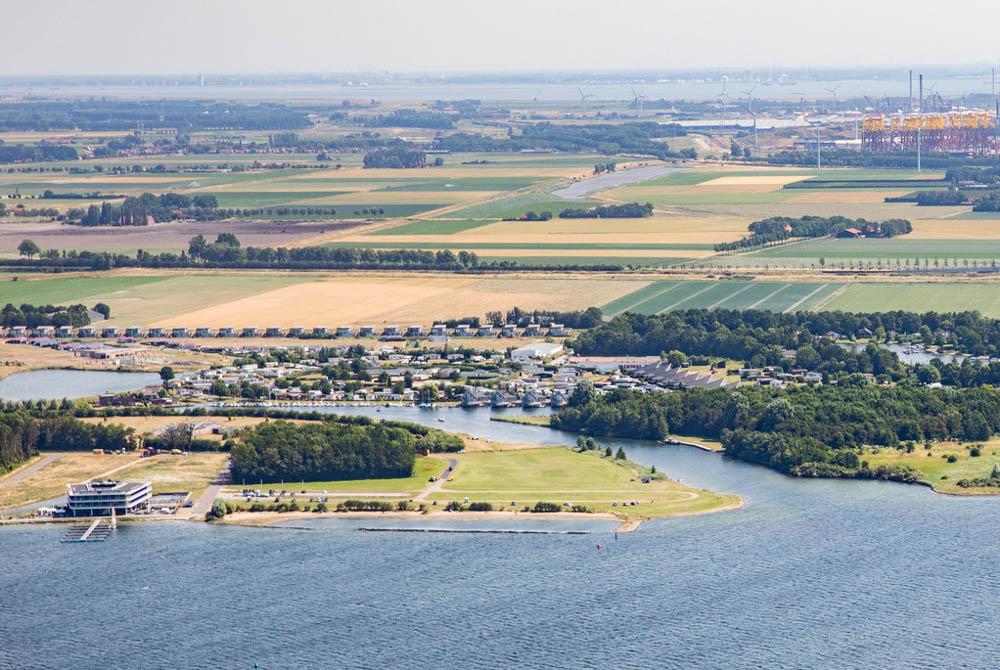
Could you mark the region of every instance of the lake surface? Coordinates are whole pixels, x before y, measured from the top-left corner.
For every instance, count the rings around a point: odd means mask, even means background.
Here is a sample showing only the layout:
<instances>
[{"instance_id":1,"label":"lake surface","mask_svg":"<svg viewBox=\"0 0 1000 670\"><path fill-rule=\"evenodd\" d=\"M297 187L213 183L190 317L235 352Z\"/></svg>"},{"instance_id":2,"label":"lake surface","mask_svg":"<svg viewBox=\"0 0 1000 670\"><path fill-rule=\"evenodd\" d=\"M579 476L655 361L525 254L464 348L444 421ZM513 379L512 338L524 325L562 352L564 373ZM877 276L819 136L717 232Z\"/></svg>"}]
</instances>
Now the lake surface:
<instances>
[{"instance_id":1,"label":"lake surface","mask_svg":"<svg viewBox=\"0 0 1000 670\"><path fill-rule=\"evenodd\" d=\"M588 527L592 535L484 535L361 533L356 520L309 521L309 530L236 528L184 523L149 523L122 527L109 542L91 545L59 544L63 527L0 528L0 668L102 667L267 668L716 668L982 668L995 666L1000 645L1000 498L956 498L937 495L922 487L885 483L794 479L691 448L621 440L602 441L687 483L743 495L747 504L738 511L652 522L615 540L609 523L566 518L556 529ZM565 444L575 438L542 428L488 421L490 410L370 408L339 408L342 412L405 419L493 439ZM517 527L554 527L528 520Z\"/></svg>"},{"instance_id":2,"label":"lake surface","mask_svg":"<svg viewBox=\"0 0 1000 670\"><path fill-rule=\"evenodd\" d=\"M442 81L436 82L388 81L356 82L302 83L255 83L244 85L208 85L204 87L183 83L150 81L128 85L113 82L85 85L9 82L0 83L0 95L48 97L115 97L133 100L190 99L305 101L339 101L344 99L393 101L478 99L489 101L517 101L531 104L536 98L542 106L554 103L579 102L581 89L592 98L591 105L607 101L632 101L634 89L651 100L661 99L706 101L716 99L722 90L721 77L712 79L692 79L665 81L640 80L629 76L620 81L482 81ZM866 95L878 99L885 94L895 97L909 95L909 83L904 70L901 77L835 78L801 79L790 85L761 85L755 92L755 98L773 100L830 99L829 89L837 85L840 100ZM974 93L990 94L991 85L988 73L983 76L943 77L935 81L935 91L945 97ZM740 98L752 83L730 82L729 94Z\"/></svg>"},{"instance_id":3,"label":"lake surface","mask_svg":"<svg viewBox=\"0 0 1000 670\"><path fill-rule=\"evenodd\" d=\"M94 396L105 393L117 393L141 389L146 386L160 382L160 376L155 373L65 370L39 370L14 374L0 381L0 399L8 401L70 399Z\"/></svg>"},{"instance_id":4,"label":"lake surface","mask_svg":"<svg viewBox=\"0 0 1000 670\"><path fill-rule=\"evenodd\" d=\"M659 165L654 165L604 173L598 176L574 182L568 186L552 191L552 195L566 199L581 199L592 193L639 182L687 170L686 169Z\"/></svg>"}]
</instances>

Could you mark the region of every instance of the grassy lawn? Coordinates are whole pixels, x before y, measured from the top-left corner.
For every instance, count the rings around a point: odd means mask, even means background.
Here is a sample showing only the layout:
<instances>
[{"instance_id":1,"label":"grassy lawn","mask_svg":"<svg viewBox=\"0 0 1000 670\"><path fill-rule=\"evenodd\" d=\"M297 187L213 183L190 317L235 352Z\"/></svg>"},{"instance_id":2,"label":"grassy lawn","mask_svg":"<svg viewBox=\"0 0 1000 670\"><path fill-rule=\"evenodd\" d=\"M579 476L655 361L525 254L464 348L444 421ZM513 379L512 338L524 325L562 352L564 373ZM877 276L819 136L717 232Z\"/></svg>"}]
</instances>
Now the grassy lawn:
<instances>
[{"instance_id":1,"label":"grassy lawn","mask_svg":"<svg viewBox=\"0 0 1000 670\"><path fill-rule=\"evenodd\" d=\"M491 415L489 420L494 421L525 425L547 427L551 424L551 419L550 415L504 415Z\"/></svg>"},{"instance_id":2,"label":"grassy lawn","mask_svg":"<svg viewBox=\"0 0 1000 670\"><path fill-rule=\"evenodd\" d=\"M440 475L447 467L447 461L441 458L417 456L413 475L406 478L382 478L378 479L301 482L269 483L247 482L246 487L265 491L271 489L279 490L283 488L287 490L305 491L311 494L326 491L328 495L342 497L362 493L403 493L407 495L414 495L429 486L429 477ZM242 483L234 482L234 485L225 489L229 493L239 493L243 487Z\"/></svg>"},{"instance_id":3,"label":"grassy lawn","mask_svg":"<svg viewBox=\"0 0 1000 670\"><path fill-rule=\"evenodd\" d=\"M440 506L450 501L482 501L491 503L498 509L519 509L541 501L584 505L593 511L613 513L623 518L651 518L711 511L737 504L739 497L691 488L664 478L658 478L645 485L641 480L650 473L635 463L604 458L602 452L579 453L564 447L464 453L456 456L459 462L454 474L454 480L446 483L443 490L428 497ZM638 501L638 506L623 506L622 501Z\"/></svg>"},{"instance_id":4,"label":"grassy lawn","mask_svg":"<svg viewBox=\"0 0 1000 670\"><path fill-rule=\"evenodd\" d=\"M139 459L136 454L116 455L95 455L89 452L79 452L59 453L45 452L42 456L55 455L56 459L30 475L7 486L0 486L0 508L15 507L65 495L67 483L81 483Z\"/></svg>"},{"instance_id":5,"label":"grassy lawn","mask_svg":"<svg viewBox=\"0 0 1000 670\"><path fill-rule=\"evenodd\" d=\"M969 454L972 443L943 442L933 444L930 451L918 445L912 453L890 448L883 448L867 452L861 457L873 467L880 465L907 465L920 472L921 478L936 490L944 493L969 495L986 494L1000 494L1000 488L965 488L958 486L957 482L963 479L988 478L994 466L1000 464L1000 439L993 439L985 443L979 443L982 456L974 457ZM957 461L951 464L948 460L948 456L954 456Z\"/></svg>"},{"instance_id":6,"label":"grassy lawn","mask_svg":"<svg viewBox=\"0 0 1000 670\"><path fill-rule=\"evenodd\" d=\"M178 456L172 455L159 455L143 459L136 465L126 468L115 476L132 481L151 481L154 494L166 492L189 491L195 498L206 489L228 460L228 453L202 452Z\"/></svg>"}]
</instances>

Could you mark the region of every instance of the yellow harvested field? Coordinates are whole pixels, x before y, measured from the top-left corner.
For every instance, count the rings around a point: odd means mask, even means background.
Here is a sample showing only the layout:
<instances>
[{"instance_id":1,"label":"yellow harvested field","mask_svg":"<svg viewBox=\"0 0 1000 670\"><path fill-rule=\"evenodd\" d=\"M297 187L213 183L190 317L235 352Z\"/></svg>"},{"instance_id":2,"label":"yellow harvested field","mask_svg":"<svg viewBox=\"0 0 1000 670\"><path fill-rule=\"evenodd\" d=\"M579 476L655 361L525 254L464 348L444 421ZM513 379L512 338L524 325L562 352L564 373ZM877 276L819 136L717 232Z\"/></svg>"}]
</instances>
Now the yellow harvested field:
<instances>
[{"instance_id":1,"label":"yellow harvested field","mask_svg":"<svg viewBox=\"0 0 1000 670\"><path fill-rule=\"evenodd\" d=\"M724 186L782 186L786 184L804 180L809 178L814 175L773 175L761 174L763 175L745 176L731 176L719 177L700 183L699 187Z\"/></svg>"},{"instance_id":2,"label":"yellow harvested field","mask_svg":"<svg viewBox=\"0 0 1000 670\"><path fill-rule=\"evenodd\" d=\"M945 240L966 239L996 240L1000 239L1000 220L967 220L943 218L939 219L922 219L913 221L913 231L904 239L938 239Z\"/></svg>"},{"instance_id":3,"label":"yellow harvested field","mask_svg":"<svg viewBox=\"0 0 1000 670\"><path fill-rule=\"evenodd\" d=\"M645 286L649 282L584 279L554 279L443 277L402 277L344 277L305 282L178 315L150 325L195 327L248 326L332 326L348 324L428 324L436 320L484 314L493 310L507 310L517 306L527 309L550 309L573 310L604 304Z\"/></svg>"}]
</instances>

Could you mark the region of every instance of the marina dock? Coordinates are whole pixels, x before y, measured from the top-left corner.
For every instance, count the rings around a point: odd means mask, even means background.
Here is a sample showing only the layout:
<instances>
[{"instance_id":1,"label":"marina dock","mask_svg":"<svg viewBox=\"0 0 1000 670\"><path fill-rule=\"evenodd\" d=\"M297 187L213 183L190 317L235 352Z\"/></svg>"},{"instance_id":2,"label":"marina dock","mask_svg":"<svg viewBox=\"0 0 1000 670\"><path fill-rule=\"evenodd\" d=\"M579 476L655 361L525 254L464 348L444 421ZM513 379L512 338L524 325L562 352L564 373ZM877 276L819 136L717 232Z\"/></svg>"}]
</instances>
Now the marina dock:
<instances>
[{"instance_id":1,"label":"marina dock","mask_svg":"<svg viewBox=\"0 0 1000 670\"><path fill-rule=\"evenodd\" d=\"M106 518L94 519L89 525L76 525L71 527L61 541L64 542L100 542L106 540L110 537L113 526L111 520Z\"/></svg>"}]
</instances>

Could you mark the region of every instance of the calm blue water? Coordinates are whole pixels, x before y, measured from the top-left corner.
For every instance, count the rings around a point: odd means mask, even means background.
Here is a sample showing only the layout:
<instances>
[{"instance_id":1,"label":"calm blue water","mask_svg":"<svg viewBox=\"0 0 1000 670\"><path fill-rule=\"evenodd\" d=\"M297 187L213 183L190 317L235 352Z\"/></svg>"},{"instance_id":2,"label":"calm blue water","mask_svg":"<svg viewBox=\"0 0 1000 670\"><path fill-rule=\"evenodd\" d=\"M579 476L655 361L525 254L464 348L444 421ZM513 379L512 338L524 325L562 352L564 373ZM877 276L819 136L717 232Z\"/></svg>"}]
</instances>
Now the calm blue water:
<instances>
[{"instance_id":1,"label":"calm blue water","mask_svg":"<svg viewBox=\"0 0 1000 670\"><path fill-rule=\"evenodd\" d=\"M735 512L647 523L638 532L614 538L607 523L590 524L591 536L367 534L355 531L358 521L310 522L311 530L234 528L182 523L146 524L122 528L111 541L90 546L60 545L61 527L0 528L0 668L253 668L422 668L885 668L994 667L1000 651L1000 498L961 499L936 495L923 488L884 483L795 480L690 448L610 440L624 446L632 459L651 464L684 481L744 495L747 505ZM541 428L487 422L488 411L398 409L377 413L494 438L559 442L570 438ZM577 527L585 521L567 519L559 528Z\"/></svg>"},{"instance_id":2,"label":"calm blue water","mask_svg":"<svg viewBox=\"0 0 1000 670\"><path fill-rule=\"evenodd\" d=\"M79 398L99 395L105 393L116 393L137 390L160 381L159 375L155 373L65 370L39 370L14 374L0 381L0 399L13 401L32 400L59 400L65 398Z\"/></svg>"}]
</instances>

